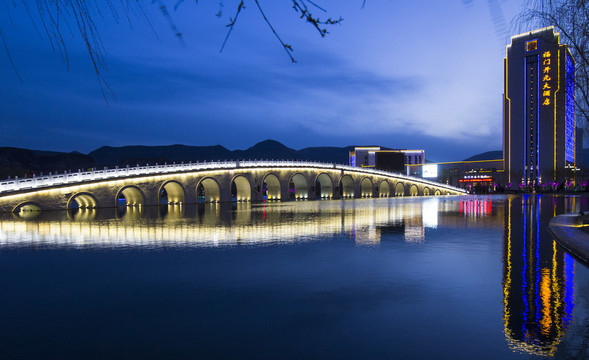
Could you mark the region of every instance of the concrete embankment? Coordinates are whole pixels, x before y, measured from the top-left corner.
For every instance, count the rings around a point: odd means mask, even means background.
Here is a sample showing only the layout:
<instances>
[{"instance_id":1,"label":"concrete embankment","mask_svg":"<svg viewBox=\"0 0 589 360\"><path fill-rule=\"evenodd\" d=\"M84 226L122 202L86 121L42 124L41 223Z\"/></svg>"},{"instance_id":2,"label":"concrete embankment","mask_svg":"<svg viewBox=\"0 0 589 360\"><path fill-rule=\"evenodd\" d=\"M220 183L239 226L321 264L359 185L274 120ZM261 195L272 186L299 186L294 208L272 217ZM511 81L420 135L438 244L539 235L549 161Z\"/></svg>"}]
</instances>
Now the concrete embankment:
<instances>
[{"instance_id":1,"label":"concrete embankment","mask_svg":"<svg viewBox=\"0 0 589 360\"><path fill-rule=\"evenodd\" d=\"M589 265L589 215L574 213L576 214L567 214L559 215L551 219L549 226L550 231L558 243L572 254L584 262Z\"/></svg>"}]
</instances>

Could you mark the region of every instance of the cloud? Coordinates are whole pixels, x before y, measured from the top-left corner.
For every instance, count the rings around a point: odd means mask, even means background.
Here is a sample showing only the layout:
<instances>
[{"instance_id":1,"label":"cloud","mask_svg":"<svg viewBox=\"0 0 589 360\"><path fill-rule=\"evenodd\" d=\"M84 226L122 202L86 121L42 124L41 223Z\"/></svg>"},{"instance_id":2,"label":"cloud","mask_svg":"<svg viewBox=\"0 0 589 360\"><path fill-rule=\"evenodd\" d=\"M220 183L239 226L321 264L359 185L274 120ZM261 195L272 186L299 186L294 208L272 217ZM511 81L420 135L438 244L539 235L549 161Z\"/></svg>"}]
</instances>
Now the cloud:
<instances>
[{"instance_id":1,"label":"cloud","mask_svg":"<svg viewBox=\"0 0 589 360\"><path fill-rule=\"evenodd\" d=\"M480 54L480 33L473 42L468 42L471 32L458 32L454 35L478 48L447 49L447 44L432 39L448 39L446 31L463 26L456 21L435 25L440 27L433 35L431 24L412 34L412 38L402 37L398 33L399 23L389 27L391 4L372 10L369 17L355 8L346 14L346 23L325 41L314 34L310 38L302 31L296 17L296 27L281 23L285 36L296 45L298 64L291 64L263 23L258 24L255 16L247 17L225 53L217 54L225 31L218 33L207 25L203 29L219 36L204 36L200 24L191 30L193 18L187 16L184 27L192 40L183 47L173 40L162 44L141 32L105 31L104 43L112 51L106 58L109 70L103 74L118 98L106 105L99 90L97 80L83 48L70 47L70 71L66 72L57 55L51 54L47 43L32 36L26 36L14 54L25 84L19 84L14 74L8 72L5 58L0 57L0 65L5 69L0 94L0 106L5 119L0 125L6 144L42 148L67 147L87 151L102 145L187 143L192 144L222 144L229 147L247 147L259 140L274 138L296 148L325 145L343 146L353 143L370 143L393 147L425 147L443 143L483 144L492 150L501 147L501 111L500 94L489 94L489 78L498 79L493 72L483 73L480 69L490 69L486 61L501 63L487 53L482 59L473 56ZM415 22L405 15L417 16L420 5L413 4L409 12L399 12L397 20ZM439 56L440 48L457 53L450 56ZM428 12L427 19L444 20L435 13ZM384 34L391 34L392 38L383 41ZM436 148L444 152L446 148L441 145Z\"/></svg>"}]
</instances>

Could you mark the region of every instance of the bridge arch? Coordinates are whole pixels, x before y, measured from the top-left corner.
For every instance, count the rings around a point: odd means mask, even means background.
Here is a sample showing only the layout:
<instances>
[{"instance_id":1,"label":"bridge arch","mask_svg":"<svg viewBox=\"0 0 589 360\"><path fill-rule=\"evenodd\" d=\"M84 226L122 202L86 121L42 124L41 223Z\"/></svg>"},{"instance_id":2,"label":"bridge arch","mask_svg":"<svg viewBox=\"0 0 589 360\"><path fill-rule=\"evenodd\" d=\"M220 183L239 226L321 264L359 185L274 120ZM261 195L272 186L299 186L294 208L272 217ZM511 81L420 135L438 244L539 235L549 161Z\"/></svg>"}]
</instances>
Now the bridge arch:
<instances>
[{"instance_id":1,"label":"bridge arch","mask_svg":"<svg viewBox=\"0 0 589 360\"><path fill-rule=\"evenodd\" d=\"M440 190L436 189L438 190L435 190L434 195L435 196L440 196L441 194Z\"/></svg>"},{"instance_id":2,"label":"bridge arch","mask_svg":"<svg viewBox=\"0 0 589 360\"><path fill-rule=\"evenodd\" d=\"M207 177L200 180L197 185L197 203L205 203L220 202L220 188L219 184L215 178Z\"/></svg>"},{"instance_id":3,"label":"bridge arch","mask_svg":"<svg viewBox=\"0 0 589 360\"><path fill-rule=\"evenodd\" d=\"M21 203L20 203L13 208L12 212L16 214L22 213L35 212L42 210L42 208L40 204L32 201L26 201Z\"/></svg>"},{"instance_id":4,"label":"bridge arch","mask_svg":"<svg viewBox=\"0 0 589 360\"><path fill-rule=\"evenodd\" d=\"M328 174L324 173L319 173L315 179L315 187L316 195L317 199L325 198L329 198L333 197L333 182L331 178Z\"/></svg>"},{"instance_id":5,"label":"bridge arch","mask_svg":"<svg viewBox=\"0 0 589 360\"><path fill-rule=\"evenodd\" d=\"M76 209L74 208L82 209L97 208L97 201L94 195L90 193L86 192L80 192L72 195L69 199L67 203L67 209Z\"/></svg>"},{"instance_id":6,"label":"bridge arch","mask_svg":"<svg viewBox=\"0 0 589 360\"><path fill-rule=\"evenodd\" d=\"M345 174L347 175L342 175L339 181L340 195L345 198L349 198L354 197L354 182L353 178L349 175Z\"/></svg>"},{"instance_id":7,"label":"bridge arch","mask_svg":"<svg viewBox=\"0 0 589 360\"><path fill-rule=\"evenodd\" d=\"M405 195L405 187L403 183L401 182L397 182L397 183L395 186L395 191L394 195L396 196L400 196L401 197Z\"/></svg>"},{"instance_id":8,"label":"bridge arch","mask_svg":"<svg viewBox=\"0 0 589 360\"><path fill-rule=\"evenodd\" d=\"M315 180L319 177L320 196L341 195L345 197L387 196L387 182L389 195L427 195L429 188L429 195L465 194L464 190L445 184L438 184L422 179L365 169L356 169L341 165L325 166L325 164L301 162L243 162L179 164L175 166L157 166L88 171L69 174L48 175L38 179L13 180L0 182L0 211L7 212L23 209L63 209L74 206L91 208L97 198L99 207L117 207L121 210L118 199L132 211L132 205L158 205L158 192L162 186L168 200L176 202L204 202L231 201L231 182L248 184L243 200L262 200L262 180L266 182L266 196L278 198L278 184L280 188L280 199L285 200L292 198L315 198ZM38 204L25 207L19 205L26 201L38 202ZM330 190L324 192L328 177L332 181ZM86 191L95 197L78 194ZM195 189L199 184L202 190ZM73 202L70 197L75 194Z\"/></svg>"},{"instance_id":9,"label":"bridge arch","mask_svg":"<svg viewBox=\"0 0 589 360\"><path fill-rule=\"evenodd\" d=\"M364 177L361 181L360 185L361 191L361 197L372 197L373 195L373 183L371 179L367 177Z\"/></svg>"},{"instance_id":10,"label":"bridge arch","mask_svg":"<svg viewBox=\"0 0 589 360\"><path fill-rule=\"evenodd\" d=\"M231 182L231 193L232 201L251 201L252 188L249 180L243 175L236 175Z\"/></svg>"},{"instance_id":11,"label":"bridge arch","mask_svg":"<svg viewBox=\"0 0 589 360\"><path fill-rule=\"evenodd\" d=\"M142 190L138 187L134 185L129 185L121 188L117 193L115 199L115 207L124 206L143 206L145 203L145 196Z\"/></svg>"},{"instance_id":12,"label":"bridge arch","mask_svg":"<svg viewBox=\"0 0 589 360\"><path fill-rule=\"evenodd\" d=\"M185 203L185 191L183 185L174 180L170 180L163 183L160 187L158 193L159 198L157 203L161 203L162 200L167 199L166 203L171 204Z\"/></svg>"},{"instance_id":13,"label":"bridge arch","mask_svg":"<svg viewBox=\"0 0 589 360\"><path fill-rule=\"evenodd\" d=\"M409 195L412 196L418 196L419 192L417 185L413 184L410 187L409 191Z\"/></svg>"},{"instance_id":14,"label":"bridge arch","mask_svg":"<svg viewBox=\"0 0 589 360\"><path fill-rule=\"evenodd\" d=\"M266 196L267 200L276 200L281 199L281 186L280 181L278 176L273 173L269 173L264 176L262 183L262 189L263 191L261 195Z\"/></svg>"},{"instance_id":15,"label":"bridge arch","mask_svg":"<svg viewBox=\"0 0 589 360\"><path fill-rule=\"evenodd\" d=\"M428 187L424 187L422 191L423 196L429 196L430 194L430 189Z\"/></svg>"},{"instance_id":16,"label":"bridge arch","mask_svg":"<svg viewBox=\"0 0 589 360\"><path fill-rule=\"evenodd\" d=\"M306 178L301 173L296 173L291 176L289 183L289 191L291 199L308 199L308 186Z\"/></svg>"},{"instance_id":17,"label":"bridge arch","mask_svg":"<svg viewBox=\"0 0 589 360\"><path fill-rule=\"evenodd\" d=\"M386 179L382 179L384 180L380 181L378 188L379 197L389 197L391 193L390 189L390 185L388 181Z\"/></svg>"}]
</instances>

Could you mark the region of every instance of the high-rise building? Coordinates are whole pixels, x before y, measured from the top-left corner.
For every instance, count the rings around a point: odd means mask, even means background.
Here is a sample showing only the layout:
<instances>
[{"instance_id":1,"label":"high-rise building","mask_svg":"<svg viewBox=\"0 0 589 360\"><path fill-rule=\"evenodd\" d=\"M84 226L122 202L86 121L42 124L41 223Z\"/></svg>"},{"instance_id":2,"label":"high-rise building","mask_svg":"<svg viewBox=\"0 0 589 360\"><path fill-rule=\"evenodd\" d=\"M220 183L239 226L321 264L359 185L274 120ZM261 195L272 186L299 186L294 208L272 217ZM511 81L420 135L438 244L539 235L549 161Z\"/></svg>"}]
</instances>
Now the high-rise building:
<instances>
[{"instance_id":1,"label":"high-rise building","mask_svg":"<svg viewBox=\"0 0 589 360\"><path fill-rule=\"evenodd\" d=\"M560 34L555 32L552 26L512 37L504 63L504 79L503 144L505 180L511 187L544 185L551 186L573 179L573 171L575 167L575 105L574 101L575 63L567 45L560 44Z\"/></svg>"}]
</instances>

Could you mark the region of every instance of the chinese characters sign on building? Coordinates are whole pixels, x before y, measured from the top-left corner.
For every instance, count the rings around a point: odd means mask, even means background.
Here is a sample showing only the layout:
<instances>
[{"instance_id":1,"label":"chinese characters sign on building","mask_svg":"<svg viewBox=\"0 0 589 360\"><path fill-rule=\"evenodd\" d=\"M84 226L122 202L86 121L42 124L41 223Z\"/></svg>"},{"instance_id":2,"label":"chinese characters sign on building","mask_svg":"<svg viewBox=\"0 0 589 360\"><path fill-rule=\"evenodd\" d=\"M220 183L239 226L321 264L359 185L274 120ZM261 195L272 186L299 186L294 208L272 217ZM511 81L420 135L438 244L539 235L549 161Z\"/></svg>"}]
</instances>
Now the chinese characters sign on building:
<instances>
[{"instance_id":1,"label":"chinese characters sign on building","mask_svg":"<svg viewBox=\"0 0 589 360\"><path fill-rule=\"evenodd\" d=\"M542 105L550 105L551 101L552 89L550 85L550 81L552 80L551 75L553 67L552 63L551 52L546 50L542 55L541 62L542 60L542 71L541 75L542 83L541 81L542 86L541 90L542 96Z\"/></svg>"}]
</instances>

